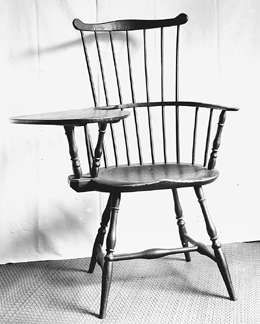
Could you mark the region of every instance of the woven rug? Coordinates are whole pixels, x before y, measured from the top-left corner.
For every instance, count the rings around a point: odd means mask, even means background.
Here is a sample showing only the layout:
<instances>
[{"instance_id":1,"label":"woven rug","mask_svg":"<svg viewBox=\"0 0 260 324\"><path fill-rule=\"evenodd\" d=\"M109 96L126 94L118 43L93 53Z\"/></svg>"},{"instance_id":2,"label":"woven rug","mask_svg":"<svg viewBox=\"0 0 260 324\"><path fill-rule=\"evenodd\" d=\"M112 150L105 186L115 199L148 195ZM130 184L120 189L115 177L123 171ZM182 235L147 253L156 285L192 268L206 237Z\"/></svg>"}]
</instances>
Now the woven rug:
<instances>
[{"instance_id":1,"label":"woven rug","mask_svg":"<svg viewBox=\"0 0 260 324\"><path fill-rule=\"evenodd\" d=\"M118 262L114 264L114 273L110 293L106 320L98 319L101 279L101 270L97 266L94 273L89 275L86 271L89 263L89 258L83 259L33 262L2 265L0 269L0 323L45 323L52 324L61 323L65 324L98 323L178 323L214 323L255 324L260 323L260 243L236 243L223 245L223 249L226 255L238 300L234 302L229 300L224 284L215 263L209 259L196 253L192 253L192 262L186 263L182 255L172 256L154 260L135 260Z\"/></svg>"}]
</instances>

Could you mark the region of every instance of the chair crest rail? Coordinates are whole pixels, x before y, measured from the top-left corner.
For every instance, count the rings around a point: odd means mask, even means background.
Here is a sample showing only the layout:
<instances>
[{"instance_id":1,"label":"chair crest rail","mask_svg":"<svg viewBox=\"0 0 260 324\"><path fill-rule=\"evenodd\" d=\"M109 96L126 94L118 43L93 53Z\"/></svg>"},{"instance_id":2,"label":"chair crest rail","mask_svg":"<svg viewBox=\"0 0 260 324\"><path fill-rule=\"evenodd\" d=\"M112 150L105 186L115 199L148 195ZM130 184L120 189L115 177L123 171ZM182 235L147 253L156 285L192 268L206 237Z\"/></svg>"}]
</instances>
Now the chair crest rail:
<instances>
[{"instance_id":1,"label":"chair crest rail","mask_svg":"<svg viewBox=\"0 0 260 324\"><path fill-rule=\"evenodd\" d=\"M100 23L84 23L78 19L74 19L73 24L74 28L78 30L87 31L117 31L134 30L138 30L156 28L172 26L185 24L188 20L188 16L184 13L180 13L177 17L169 19L153 20L144 20L132 19L121 21L115 21Z\"/></svg>"}]
</instances>

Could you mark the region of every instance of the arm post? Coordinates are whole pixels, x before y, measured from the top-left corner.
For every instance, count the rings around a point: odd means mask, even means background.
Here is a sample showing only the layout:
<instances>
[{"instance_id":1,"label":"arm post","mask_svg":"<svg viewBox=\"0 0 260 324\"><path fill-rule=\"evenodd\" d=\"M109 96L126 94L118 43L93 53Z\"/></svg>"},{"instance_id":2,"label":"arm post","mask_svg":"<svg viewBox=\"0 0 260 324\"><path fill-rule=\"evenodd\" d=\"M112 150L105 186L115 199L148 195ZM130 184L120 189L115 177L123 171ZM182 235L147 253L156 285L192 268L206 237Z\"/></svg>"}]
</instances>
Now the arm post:
<instances>
[{"instance_id":1,"label":"arm post","mask_svg":"<svg viewBox=\"0 0 260 324\"><path fill-rule=\"evenodd\" d=\"M93 163L91 171L91 177L96 178L98 175L100 165L100 161L102 153L102 149L104 137L106 130L107 124L105 123L100 123L99 126L99 134L97 144L95 149Z\"/></svg>"},{"instance_id":2,"label":"arm post","mask_svg":"<svg viewBox=\"0 0 260 324\"><path fill-rule=\"evenodd\" d=\"M71 157L73 172L75 179L78 179L82 177L82 172L80 162L78 155L78 149L75 138L74 126L64 126L65 132L66 135L68 140L69 146L69 152Z\"/></svg>"},{"instance_id":3,"label":"arm post","mask_svg":"<svg viewBox=\"0 0 260 324\"><path fill-rule=\"evenodd\" d=\"M220 146L221 142L221 137L223 128L225 123L226 117L226 112L227 111L223 110L222 111L220 114L217 131L213 142L212 152L211 153L208 165L208 169L210 170L215 168L218 150Z\"/></svg>"}]
</instances>

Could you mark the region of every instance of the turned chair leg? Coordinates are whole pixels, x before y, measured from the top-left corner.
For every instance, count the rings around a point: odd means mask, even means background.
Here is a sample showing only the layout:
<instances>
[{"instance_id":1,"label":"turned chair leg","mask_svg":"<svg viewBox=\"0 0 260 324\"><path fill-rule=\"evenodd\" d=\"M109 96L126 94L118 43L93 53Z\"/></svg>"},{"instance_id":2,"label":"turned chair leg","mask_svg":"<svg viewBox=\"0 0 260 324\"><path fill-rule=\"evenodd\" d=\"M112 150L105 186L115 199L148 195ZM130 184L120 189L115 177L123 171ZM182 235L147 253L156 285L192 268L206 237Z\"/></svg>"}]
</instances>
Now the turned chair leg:
<instances>
[{"instance_id":1,"label":"turned chair leg","mask_svg":"<svg viewBox=\"0 0 260 324\"><path fill-rule=\"evenodd\" d=\"M102 248L104 240L104 237L106 233L106 228L110 218L111 194L108 199L106 207L102 215L101 223L93 246L92 255L88 272L91 273L93 273L95 266L97 262L98 250Z\"/></svg>"},{"instance_id":2,"label":"turned chair leg","mask_svg":"<svg viewBox=\"0 0 260 324\"><path fill-rule=\"evenodd\" d=\"M177 189L172 189L174 201L176 218L177 220L177 224L179 229L179 233L182 245L184 246L182 247L188 247L188 242L185 236L187 233L185 225L185 222L183 218L183 213L179 198L178 194ZM185 253L185 258L187 262L191 261L190 253L188 252Z\"/></svg>"},{"instance_id":3,"label":"turned chair leg","mask_svg":"<svg viewBox=\"0 0 260 324\"><path fill-rule=\"evenodd\" d=\"M109 231L107 236L106 245L106 249L107 253L105 257L105 260L103 268L102 279L101 304L100 307L100 317L101 319L105 318L109 292L111 283L113 267L113 255L116 242L116 227L120 201L121 197L121 192L116 192L111 195L110 222Z\"/></svg>"},{"instance_id":4,"label":"turned chair leg","mask_svg":"<svg viewBox=\"0 0 260 324\"><path fill-rule=\"evenodd\" d=\"M213 248L217 264L222 276L229 294L231 300L236 300L235 294L230 275L226 259L222 250L220 242L218 240L217 232L215 227L212 221L207 208L203 191L202 187L194 187L198 200L200 204L205 221L208 234L209 235L212 242L212 248Z\"/></svg>"}]
</instances>

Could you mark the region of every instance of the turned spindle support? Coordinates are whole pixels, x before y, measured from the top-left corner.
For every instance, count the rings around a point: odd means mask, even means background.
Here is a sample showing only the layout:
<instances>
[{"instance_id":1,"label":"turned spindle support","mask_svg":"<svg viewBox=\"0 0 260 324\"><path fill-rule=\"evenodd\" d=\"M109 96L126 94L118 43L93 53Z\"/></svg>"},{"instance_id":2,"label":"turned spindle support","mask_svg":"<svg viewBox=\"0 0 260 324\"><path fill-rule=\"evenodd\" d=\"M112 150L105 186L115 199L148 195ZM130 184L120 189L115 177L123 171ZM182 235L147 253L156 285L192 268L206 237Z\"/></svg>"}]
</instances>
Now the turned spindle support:
<instances>
[{"instance_id":1,"label":"turned spindle support","mask_svg":"<svg viewBox=\"0 0 260 324\"><path fill-rule=\"evenodd\" d=\"M183 218L183 213L179 198L178 194L177 189L172 189L174 201L175 211L177 222L178 227L179 229L179 233L183 248L184 247L188 247L188 241L185 236L187 233L185 225L185 222ZM191 261L190 253L189 252L185 252L185 258L187 262Z\"/></svg>"},{"instance_id":2,"label":"turned spindle support","mask_svg":"<svg viewBox=\"0 0 260 324\"><path fill-rule=\"evenodd\" d=\"M69 151L72 163L73 172L75 179L80 179L82 176L82 172L80 162L78 155L78 148L76 143L75 136L74 126L64 126L66 136L67 136L69 147Z\"/></svg>"},{"instance_id":3,"label":"turned spindle support","mask_svg":"<svg viewBox=\"0 0 260 324\"><path fill-rule=\"evenodd\" d=\"M100 123L99 126L99 134L97 144L95 149L93 163L91 171L91 177L94 178L98 176L99 169L100 165L100 161L102 153L102 148L104 137L106 130L107 124L105 123Z\"/></svg>"},{"instance_id":4,"label":"turned spindle support","mask_svg":"<svg viewBox=\"0 0 260 324\"><path fill-rule=\"evenodd\" d=\"M107 226L110 219L111 196L111 195L112 194L110 194L106 207L102 215L102 218L99 230L98 231L93 247L92 255L88 273L93 273L95 266L97 262L103 267L103 262L100 261L103 256L102 249L103 244Z\"/></svg>"},{"instance_id":5,"label":"turned spindle support","mask_svg":"<svg viewBox=\"0 0 260 324\"><path fill-rule=\"evenodd\" d=\"M103 267L102 280L102 291L101 295L100 316L101 319L105 317L108 299L109 292L111 283L113 268L113 258L114 250L116 242L116 231L117 219L121 197L121 192L116 192L111 195L110 224L106 242L106 251L105 262Z\"/></svg>"},{"instance_id":6,"label":"turned spindle support","mask_svg":"<svg viewBox=\"0 0 260 324\"><path fill-rule=\"evenodd\" d=\"M208 169L210 170L215 168L218 150L220 146L221 142L221 137L223 128L225 123L226 117L226 111L224 110L221 111L218 123L218 126L215 138L214 138L212 150L209 161L208 165Z\"/></svg>"},{"instance_id":7,"label":"turned spindle support","mask_svg":"<svg viewBox=\"0 0 260 324\"><path fill-rule=\"evenodd\" d=\"M218 240L217 232L215 227L210 216L206 203L206 199L205 199L202 187L195 187L195 192L197 196L199 204L200 204L203 216L206 224L206 228L209 236L212 242L212 248L213 248L217 264L222 276L229 294L231 300L236 300L235 294L230 275L226 259L222 250L220 242Z\"/></svg>"}]
</instances>

